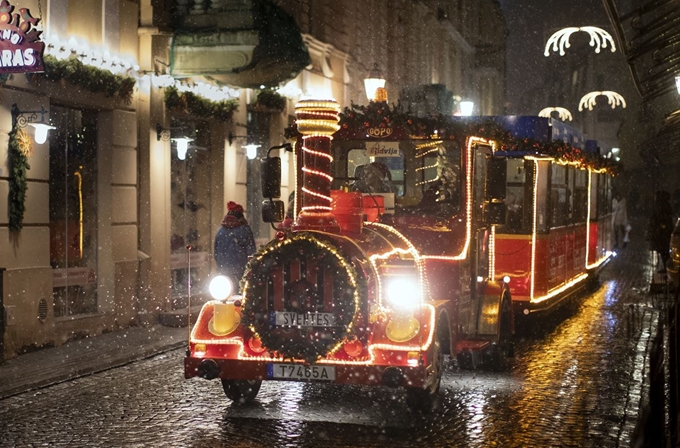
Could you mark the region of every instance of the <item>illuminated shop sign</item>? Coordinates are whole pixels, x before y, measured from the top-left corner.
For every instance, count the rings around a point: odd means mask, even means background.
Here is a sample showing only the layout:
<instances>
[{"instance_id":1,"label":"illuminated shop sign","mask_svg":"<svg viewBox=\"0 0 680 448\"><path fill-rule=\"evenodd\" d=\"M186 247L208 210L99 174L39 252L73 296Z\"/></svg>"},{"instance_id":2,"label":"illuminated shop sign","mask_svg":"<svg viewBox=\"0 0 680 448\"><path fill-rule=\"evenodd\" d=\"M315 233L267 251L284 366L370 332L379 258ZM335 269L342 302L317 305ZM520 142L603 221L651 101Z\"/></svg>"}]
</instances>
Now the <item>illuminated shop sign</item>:
<instances>
[{"instance_id":1,"label":"illuminated shop sign","mask_svg":"<svg viewBox=\"0 0 680 448\"><path fill-rule=\"evenodd\" d=\"M43 56L45 45L40 39L41 31L35 28L41 19L32 17L28 8L20 8L18 13L14 12L15 7L6 0L1 0L0 5L0 74L13 73L40 72L44 71Z\"/></svg>"}]
</instances>

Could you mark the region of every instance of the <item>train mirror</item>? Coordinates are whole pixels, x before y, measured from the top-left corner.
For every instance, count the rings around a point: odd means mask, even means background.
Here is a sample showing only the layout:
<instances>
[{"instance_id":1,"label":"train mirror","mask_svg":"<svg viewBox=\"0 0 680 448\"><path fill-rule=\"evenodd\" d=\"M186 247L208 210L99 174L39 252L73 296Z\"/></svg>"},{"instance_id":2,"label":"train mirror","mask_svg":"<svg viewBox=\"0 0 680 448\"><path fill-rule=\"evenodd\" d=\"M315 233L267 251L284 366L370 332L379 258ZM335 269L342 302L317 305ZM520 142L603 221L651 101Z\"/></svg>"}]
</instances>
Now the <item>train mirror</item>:
<instances>
[{"instance_id":1,"label":"train mirror","mask_svg":"<svg viewBox=\"0 0 680 448\"><path fill-rule=\"evenodd\" d=\"M281 158L277 156L275 157L267 157L261 159L261 179L262 193L263 197L271 199L276 198L280 198L281 194Z\"/></svg>"},{"instance_id":2,"label":"train mirror","mask_svg":"<svg viewBox=\"0 0 680 448\"><path fill-rule=\"evenodd\" d=\"M506 195L507 162L505 158L491 157L487 159L485 194L485 201L501 201L505 199Z\"/></svg>"},{"instance_id":3,"label":"train mirror","mask_svg":"<svg viewBox=\"0 0 680 448\"><path fill-rule=\"evenodd\" d=\"M485 202L483 208L484 222L489 225L504 225L506 222L506 206L504 202L500 201L495 201L491 202Z\"/></svg>"},{"instance_id":4,"label":"train mirror","mask_svg":"<svg viewBox=\"0 0 680 448\"><path fill-rule=\"evenodd\" d=\"M279 200L273 200L267 199L262 202L262 220L267 223L280 222L284 221L284 205L283 201Z\"/></svg>"}]
</instances>

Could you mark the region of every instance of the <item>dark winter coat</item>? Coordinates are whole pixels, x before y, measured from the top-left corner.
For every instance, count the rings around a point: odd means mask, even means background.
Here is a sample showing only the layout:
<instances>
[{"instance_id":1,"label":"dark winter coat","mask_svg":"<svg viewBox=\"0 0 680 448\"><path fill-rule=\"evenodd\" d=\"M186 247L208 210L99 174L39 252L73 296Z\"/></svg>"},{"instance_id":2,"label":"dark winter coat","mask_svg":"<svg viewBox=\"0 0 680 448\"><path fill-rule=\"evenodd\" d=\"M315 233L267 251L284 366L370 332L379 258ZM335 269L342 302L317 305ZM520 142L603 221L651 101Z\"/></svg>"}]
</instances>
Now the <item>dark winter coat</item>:
<instances>
[{"instance_id":1,"label":"dark winter coat","mask_svg":"<svg viewBox=\"0 0 680 448\"><path fill-rule=\"evenodd\" d=\"M663 200L657 200L648 226L648 237L650 244L650 249L655 251L667 253L670 248L670 240L673 229L673 219L670 201L664 198Z\"/></svg>"},{"instance_id":2,"label":"dark winter coat","mask_svg":"<svg viewBox=\"0 0 680 448\"><path fill-rule=\"evenodd\" d=\"M255 251L255 244L252 231L247 224L241 224L233 227L222 225L215 236L214 249L214 256L216 261L218 273L228 276L233 281L236 289L242 277L248 260L248 256L252 255Z\"/></svg>"}]
</instances>

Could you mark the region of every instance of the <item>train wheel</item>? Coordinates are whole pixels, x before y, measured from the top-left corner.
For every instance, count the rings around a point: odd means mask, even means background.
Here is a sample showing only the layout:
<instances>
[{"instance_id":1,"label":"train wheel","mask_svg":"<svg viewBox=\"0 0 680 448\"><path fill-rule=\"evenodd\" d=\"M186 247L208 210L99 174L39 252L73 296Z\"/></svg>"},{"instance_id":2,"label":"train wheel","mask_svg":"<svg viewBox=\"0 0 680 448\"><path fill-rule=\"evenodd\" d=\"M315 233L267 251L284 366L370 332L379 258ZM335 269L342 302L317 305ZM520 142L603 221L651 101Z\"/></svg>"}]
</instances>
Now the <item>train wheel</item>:
<instances>
[{"instance_id":1,"label":"train wheel","mask_svg":"<svg viewBox=\"0 0 680 448\"><path fill-rule=\"evenodd\" d=\"M257 395L260 389L262 382L261 380L228 380L222 379L222 386L227 397L235 403L244 404L252 401Z\"/></svg>"},{"instance_id":2,"label":"train wheel","mask_svg":"<svg viewBox=\"0 0 680 448\"><path fill-rule=\"evenodd\" d=\"M413 410L419 412L427 412L432 409L439 391L441 384L441 379L444 368L444 356L440 340L437 338L433 343L433 373L434 381L428 388L422 388L410 387L406 389L406 402L408 407Z\"/></svg>"}]
</instances>

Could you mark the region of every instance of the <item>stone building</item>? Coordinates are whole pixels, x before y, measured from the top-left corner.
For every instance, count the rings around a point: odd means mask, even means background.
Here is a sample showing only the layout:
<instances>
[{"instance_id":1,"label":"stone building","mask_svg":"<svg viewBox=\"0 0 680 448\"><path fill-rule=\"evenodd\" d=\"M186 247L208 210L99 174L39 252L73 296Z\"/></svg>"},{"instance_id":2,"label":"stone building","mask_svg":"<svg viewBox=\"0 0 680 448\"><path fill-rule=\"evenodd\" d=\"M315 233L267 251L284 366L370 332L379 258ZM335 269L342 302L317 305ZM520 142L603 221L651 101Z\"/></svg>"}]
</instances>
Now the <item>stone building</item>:
<instances>
[{"instance_id":1,"label":"stone building","mask_svg":"<svg viewBox=\"0 0 680 448\"><path fill-rule=\"evenodd\" d=\"M263 156L268 148L284 142L283 129L292 121L295 103L304 96L333 97L343 106L368 102L363 83L376 64L385 79L390 102L402 100L419 113L458 113L461 100L474 101L476 114L502 114L505 94L505 23L496 0L427 1L385 0L342 2L307 0L211 0L17 0L10 4L39 16L49 62L46 74L16 74L3 80L0 110L0 312L0 361L34 349L131 326L158 322L185 324L189 298L199 304L213 270L212 239L230 200L243 204L259 243L271 238L271 228L260 223L259 165L247 156ZM9 221L16 179L10 171L9 137L14 127L12 106L21 111L44 111L53 128L44 144L36 144L31 126L22 127L33 147L27 155L25 211L19 230ZM283 199L295 188L291 153L283 158Z\"/></svg>"}]
</instances>

